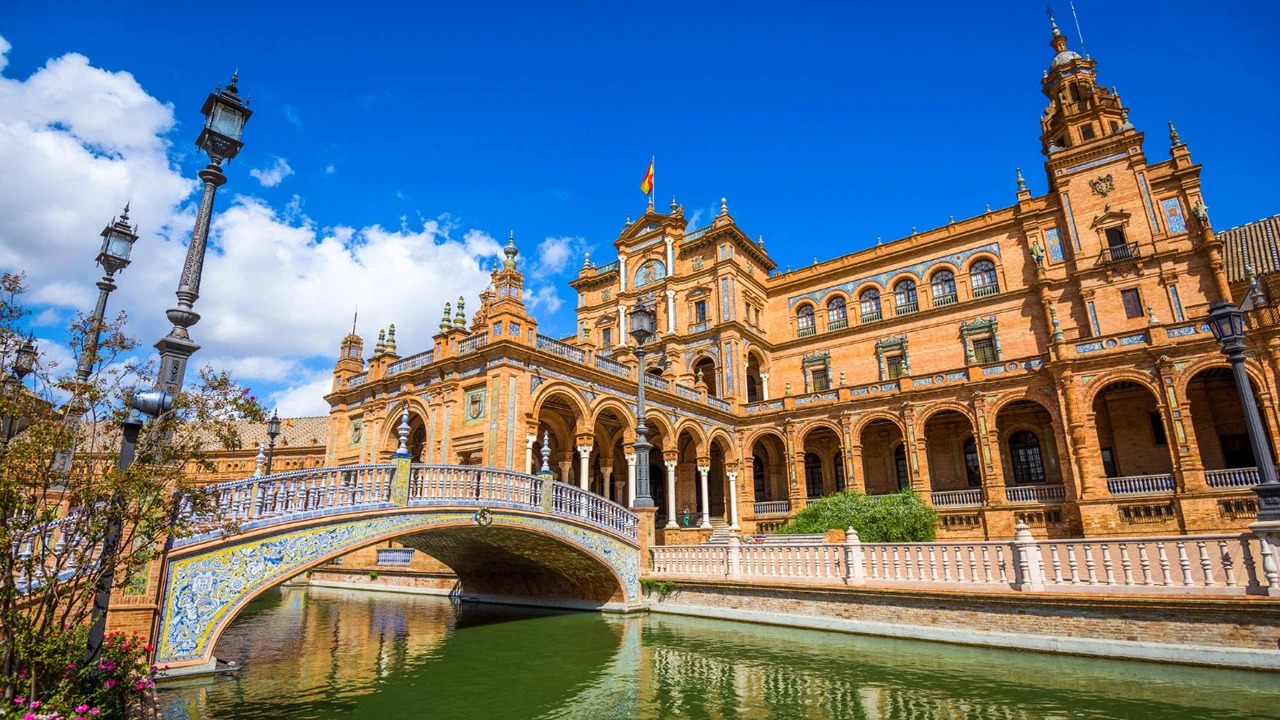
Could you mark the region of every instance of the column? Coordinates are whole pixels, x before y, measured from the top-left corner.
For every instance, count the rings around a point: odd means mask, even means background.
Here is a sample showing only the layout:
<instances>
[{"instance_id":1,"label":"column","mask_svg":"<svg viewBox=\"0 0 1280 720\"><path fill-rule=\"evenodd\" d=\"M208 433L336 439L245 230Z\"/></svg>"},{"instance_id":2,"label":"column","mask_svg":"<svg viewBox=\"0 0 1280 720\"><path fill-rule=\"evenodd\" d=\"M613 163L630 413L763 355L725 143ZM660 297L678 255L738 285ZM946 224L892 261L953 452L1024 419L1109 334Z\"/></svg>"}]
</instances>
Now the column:
<instances>
[{"instance_id":1,"label":"column","mask_svg":"<svg viewBox=\"0 0 1280 720\"><path fill-rule=\"evenodd\" d=\"M618 304L618 331L615 345L618 347L623 347L626 343L626 334L625 315L626 309L622 304Z\"/></svg>"},{"instance_id":2,"label":"column","mask_svg":"<svg viewBox=\"0 0 1280 720\"><path fill-rule=\"evenodd\" d=\"M677 528L678 524L676 520L676 472L678 461L674 458L667 458L664 462L667 472L667 508L668 519L667 528Z\"/></svg>"},{"instance_id":3,"label":"column","mask_svg":"<svg viewBox=\"0 0 1280 720\"><path fill-rule=\"evenodd\" d=\"M768 380L769 382L769 372L760 373L761 383L761 400L770 400Z\"/></svg>"},{"instance_id":4,"label":"column","mask_svg":"<svg viewBox=\"0 0 1280 720\"><path fill-rule=\"evenodd\" d=\"M624 454L628 467L627 474L627 501L626 506L631 508L634 504L635 496L636 462L636 455L632 452L628 452Z\"/></svg>"},{"instance_id":5,"label":"column","mask_svg":"<svg viewBox=\"0 0 1280 720\"><path fill-rule=\"evenodd\" d=\"M580 463L580 473L579 477L580 487L583 491L588 491L590 485L589 462L590 456L593 446L589 444L581 444L577 446Z\"/></svg>"},{"instance_id":6,"label":"column","mask_svg":"<svg viewBox=\"0 0 1280 720\"><path fill-rule=\"evenodd\" d=\"M601 464L602 479L603 477L602 488L602 494L608 499L614 502L618 502L619 498L618 494L612 490L613 464Z\"/></svg>"},{"instance_id":7,"label":"column","mask_svg":"<svg viewBox=\"0 0 1280 720\"><path fill-rule=\"evenodd\" d=\"M708 478L710 468L709 465L698 465L697 468L700 478L700 493L702 510L701 515L700 528L705 529L709 529L712 527L709 521L709 501Z\"/></svg>"},{"instance_id":8,"label":"column","mask_svg":"<svg viewBox=\"0 0 1280 720\"><path fill-rule=\"evenodd\" d=\"M571 482L571 477L572 459L565 459L559 462L559 466L561 470L561 482L568 484ZM567 452L566 454L571 458L571 456Z\"/></svg>"},{"instance_id":9,"label":"column","mask_svg":"<svg viewBox=\"0 0 1280 720\"><path fill-rule=\"evenodd\" d=\"M674 274L674 265L673 246L674 238L668 236L664 238L666 247L666 259L667 275L669 276Z\"/></svg>"},{"instance_id":10,"label":"column","mask_svg":"<svg viewBox=\"0 0 1280 720\"><path fill-rule=\"evenodd\" d=\"M739 473L735 470L726 472L729 482L730 504L729 502L730 527L733 531L741 529L738 522L738 494L737 477Z\"/></svg>"},{"instance_id":11,"label":"column","mask_svg":"<svg viewBox=\"0 0 1280 720\"><path fill-rule=\"evenodd\" d=\"M626 256L620 253L618 257L619 271L619 292L626 292L626 279L627 275L626 266Z\"/></svg>"},{"instance_id":12,"label":"column","mask_svg":"<svg viewBox=\"0 0 1280 720\"><path fill-rule=\"evenodd\" d=\"M526 434L526 473L533 474L535 469L533 463L533 444L537 438L536 434Z\"/></svg>"},{"instance_id":13,"label":"column","mask_svg":"<svg viewBox=\"0 0 1280 720\"><path fill-rule=\"evenodd\" d=\"M674 290L669 289L665 291L667 298L667 333L674 333L676 330L676 320L675 303L674 298L675 294ZM667 246L670 250L670 245Z\"/></svg>"}]
</instances>

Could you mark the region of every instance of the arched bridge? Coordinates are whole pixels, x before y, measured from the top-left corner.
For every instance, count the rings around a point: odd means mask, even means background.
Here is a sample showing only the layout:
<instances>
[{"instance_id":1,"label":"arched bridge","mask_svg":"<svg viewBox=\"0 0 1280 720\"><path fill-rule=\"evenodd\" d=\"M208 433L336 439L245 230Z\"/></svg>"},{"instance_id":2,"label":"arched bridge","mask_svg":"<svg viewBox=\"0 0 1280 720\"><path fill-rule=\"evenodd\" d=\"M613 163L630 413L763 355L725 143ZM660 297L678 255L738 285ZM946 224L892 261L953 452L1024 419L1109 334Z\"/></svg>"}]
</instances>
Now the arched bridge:
<instances>
[{"instance_id":1,"label":"arched bridge","mask_svg":"<svg viewBox=\"0 0 1280 720\"><path fill-rule=\"evenodd\" d=\"M464 594L482 600L565 604L577 607L626 610L640 606L639 559L636 516L623 507L580 489L545 477L477 466L411 465L406 457L395 463L296 471L229 482L202 489L214 495L218 521L234 521L235 532L220 530L172 541L166 557L158 605L160 624L156 645L156 663L176 667L210 664L216 639L242 606L263 591L320 564L365 546L392 539L433 556L456 571Z\"/></svg>"}]
</instances>

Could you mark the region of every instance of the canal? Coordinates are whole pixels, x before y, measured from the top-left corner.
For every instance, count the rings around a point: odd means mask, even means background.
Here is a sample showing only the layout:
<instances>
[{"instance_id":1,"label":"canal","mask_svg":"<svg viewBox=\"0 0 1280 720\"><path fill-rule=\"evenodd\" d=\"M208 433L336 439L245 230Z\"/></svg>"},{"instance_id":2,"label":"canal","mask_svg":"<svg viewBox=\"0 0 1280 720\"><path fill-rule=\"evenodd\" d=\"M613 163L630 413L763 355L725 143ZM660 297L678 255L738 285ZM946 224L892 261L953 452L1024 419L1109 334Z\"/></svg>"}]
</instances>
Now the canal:
<instances>
[{"instance_id":1,"label":"canal","mask_svg":"<svg viewBox=\"0 0 1280 720\"><path fill-rule=\"evenodd\" d=\"M243 664L241 672L210 678L176 680L162 685L160 698L165 719L482 718L619 718L843 718L901 720L924 718L1079 719L1108 718L1280 718L1280 677L1269 674L1051 656L665 616L621 617L454 604L443 598L316 588L283 588L252 603L219 640L216 655Z\"/></svg>"}]
</instances>

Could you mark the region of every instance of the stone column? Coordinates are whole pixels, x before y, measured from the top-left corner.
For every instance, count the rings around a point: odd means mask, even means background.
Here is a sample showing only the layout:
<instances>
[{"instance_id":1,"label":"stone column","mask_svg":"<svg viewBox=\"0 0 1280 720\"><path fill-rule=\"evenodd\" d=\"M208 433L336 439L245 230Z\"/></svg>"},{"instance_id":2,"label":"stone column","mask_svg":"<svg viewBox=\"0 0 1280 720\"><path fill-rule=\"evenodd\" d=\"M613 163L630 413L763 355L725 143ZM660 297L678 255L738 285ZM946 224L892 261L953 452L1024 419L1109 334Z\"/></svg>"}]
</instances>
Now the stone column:
<instances>
[{"instance_id":1,"label":"stone column","mask_svg":"<svg viewBox=\"0 0 1280 720\"><path fill-rule=\"evenodd\" d=\"M603 495L608 499L614 502L619 502L620 498L617 494L612 491L612 485L613 467L612 463L601 463L602 483L602 487Z\"/></svg>"},{"instance_id":2,"label":"stone column","mask_svg":"<svg viewBox=\"0 0 1280 720\"><path fill-rule=\"evenodd\" d=\"M667 318L668 316L667 329L668 333L674 333L676 329L675 294L674 290L669 289L665 291L667 299Z\"/></svg>"},{"instance_id":3,"label":"stone column","mask_svg":"<svg viewBox=\"0 0 1280 720\"><path fill-rule=\"evenodd\" d=\"M579 444L577 446L580 462L580 473L579 482L581 490L589 490L590 486L589 461L593 446L589 444Z\"/></svg>"},{"instance_id":4,"label":"stone column","mask_svg":"<svg viewBox=\"0 0 1280 720\"><path fill-rule=\"evenodd\" d=\"M760 373L761 383L761 399L765 401L770 400L768 380L769 382L769 372Z\"/></svg>"},{"instance_id":5,"label":"stone column","mask_svg":"<svg viewBox=\"0 0 1280 720\"><path fill-rule=\"evenodd\" d=\"M668 236L664 238L666 247L666 259L667 275L670 276L674 274L674 259L673 246L674 238Z\"/></svg>"},{"instance_id":6,"label":"stone column","mask_svg":"<svg viewBox=\"0 0 1280 720\"><path fill-rule=\"evenodd\" d=\"M994 418L987 418L985 397L976 395L973 401L978 422L976 436L979 452L984 498L987 505L1002 506L1007 503L1005 489L998 429L994 425Z\"/></svg>"},{"instance_id":7,"label":"stone column","mask_svg":"<svg viewBox=\"0 0 1280 720\"><path fill-rule=\"evenodd\" d=\"M667 472L667 497L668 519L667 528L678 528L678 524L676 520L676 471L678 463L677 455L674 452L664 453L664 462Z\"/></svg>"},{"instance_id":8,"label":"stone column","mask_svg":"<svg viewBox=\"0 0 1280 720\"><path fill-rule=\"evenodd\" d=\"M1065 420L1071 441L1072 467L1078 499L1106 498L1110 496L1101 462L1101 453L1096 441L1096 433L1091 439L1089 429L1093 426L1091 409L1086 407L1081 396L1081 386L1073 373L1067 371L1062 374L1061 382L1064 398Z\"/></svg>"},{"instance_id":9,"label":"stone column","mask_svg":"<svg viewBox=\"0 0 1280 720\"><path fill-rule=\"evenodd\" d=\"M571 480L572 459L564 459L559 462L559 466L561 470L561 483L569 484Z\"/></svg>"},{"instance_id":10,"label":"stone column","mask_svg":"<svg viewBox=\"0 0 1280 720\"><path fill-rule=\"evenodd\" d=\"M526 473L530 474L534 473L533 445L536 439L536 434L531 433L526 435Z\"/></svg>"},{"instance_id":11,"label":"stone column","mask_svg":"<svg viewBox=\"0 0 1280 720\"><path fill-rule=\"evenodd\" d=\"M627 499L626 507L634 507L635 493L636 467L636 455L632 452L628 452L623 454L628 465L626 485Z\"/></svg>"},{"instance_id":12,"label":"stone column","mask_svg":"<svg viewBox=\"0 0 1280 720\"><path fill-rule=\"evenodd\" d=\"M705 529L709 529L712 527L709 521L709 501L708 478L710 467L709 465L698 464L697 469L700 479L700 495L702 508L701 515L700 528Z\"/></svg>"},{"instance_id":13,"label":"stone column","mask_svg":"<svg viewBox=\"0 0 1280 720\"><path fill-rule=\"evenodd\" d=\"M729 504L730 528L734 530L739 530L740 528L738 521L738 488L737 481L738 471L726 471L729 483L730 500Z\"/></svg>"},{"instance_id":14,"label":"stone column","mask_svg":"<svg viewBox=\"0 0 1280 720\"><path fill-rule=\"evenodd\" d=\"M627 275L626 268L626 256L620 253L618 257L619 271L619 292L626 292L626 279Z\"/></svg>"},{"instance_id":15,"label":"stone column","mask_svg":"<svg viewBox=\"0 0 1280 720\"><path fill-rule=\"evenodd\" d=\"M615 346L620 347L625 345L626 336L625 319L625 314L626 310L624 306L619 303L618 310L618 331Z\"/></svg>"}]
</instances>

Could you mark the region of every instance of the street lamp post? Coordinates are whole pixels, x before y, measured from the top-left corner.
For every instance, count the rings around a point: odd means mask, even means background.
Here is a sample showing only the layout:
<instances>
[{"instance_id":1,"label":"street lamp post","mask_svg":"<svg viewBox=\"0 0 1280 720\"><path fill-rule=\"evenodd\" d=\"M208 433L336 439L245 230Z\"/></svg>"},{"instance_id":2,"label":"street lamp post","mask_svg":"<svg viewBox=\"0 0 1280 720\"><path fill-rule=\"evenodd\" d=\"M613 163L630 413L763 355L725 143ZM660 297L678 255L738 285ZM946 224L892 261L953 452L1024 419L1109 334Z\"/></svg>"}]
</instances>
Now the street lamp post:
<instances>
[{"instance_id":1,"label":"street lamp post","mask_svg":"<svg viewBox=\"0 0 1280 720\"><path fill-rule=\"evenodd\" d=\"M16 352L14 363L4 381L5 392L13 398L15 403L20 394L25 377L33 371L37 357L37 353L32 337L28 336ZM18 418L11 409L4 421L4 433L3 444L6 448L17 431Z\"/></svg>"},{"instance_id":2,"label":"street lamp post","mask_svg":"<svg viewBox=\"0 0 1280 720\"><path fill-rule=\"evenodd\" d=\"M267 424L267 433L269 438L268 451L266 462L266 475L272 475L273 456L276 439L280 433L281 422L275 409Z\"/></svg>"},{"instance_id":3,"label":"street lamp post","mask_svg":"<svg viewBox=\"0 0 1280 720\"><path fill-rule=\"evenodd\" d=\"M189 328L198 322L200 316L192 310L198 298L215 193L227 180L221 169L221 162L234 158L243 146L242 137L244 126L252 113L238 95L238 70L224 91L220 85L207 98L201 110L206 119L195 144L208 155L211 162L197 174L204 185L200 204L176 293L178 305L165 313L174 328L154 346L160 351L159 375L152 390L135 392L131 400L129 415L122 424L122 440L117 464L120 470L127 470L133 463L140 429L147 418L157 416L171 409L174 396L182 389L188 359L200 347L190 339ZM88 667L96 662L101 652L114 577L114 565L107 564L95 585L95 598L84 662ZM122 531L120 518L112 511L104 537L101 558L114 558ZM113 497L113 509L119 505Z\"/></svg>"},{"instance_id":4,"label":"street lamp post","mask_svg":"<svg viewBox=\"0 0 1280 720\"><path fill-rule=\"evenodd\" d=\"M1230 364L1245 417L1246 425L1261 482L1254 489L1258 499L1258 522L1269 522L1280 521L1280 485L1267 438L1254 399L1252 385L1244 367L1246 345L1244 341L1244 315L1230 300L1220 300L1213 303L1209 316L1210 328L1222 351Z\"/></svg>"},{"instance_id":5,"label":"street lamp post","mask_svg":"<svg viewBox=\"0 0 1280 720\"><path fill-rule=\"evenodd\" d=\"M96 262L104 269L105 276L96 284L100 292L91 321L91 330L78 362L76 376L78 383L82 385L88 381L94 366L109 294L116 289L113 277L130 264L131 250L138 237L136 227L130 228L128 221L129 204L127 204L120 216L112 220L101 232L102 244Z\"/></svg>"},{"instance_id":6,"label":"street lamp post","mask_svg":"<svg viewBox=\"0 0 1280 720\"><path fill-rule=\"evenodd\" d=\"M638 378L636 439L633 445L636 458L636 492L633 507L655 507L651 494L649 471L649 452L652 446L647 439L647 430L645 418L645 398L644 365L645 345L654 335L656 324L656 314L650 309L638 303L629 314L630 334L636 343L637 371Z\"/></svg>"}]
</instances>

